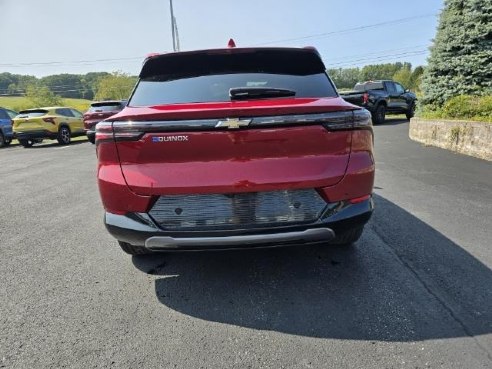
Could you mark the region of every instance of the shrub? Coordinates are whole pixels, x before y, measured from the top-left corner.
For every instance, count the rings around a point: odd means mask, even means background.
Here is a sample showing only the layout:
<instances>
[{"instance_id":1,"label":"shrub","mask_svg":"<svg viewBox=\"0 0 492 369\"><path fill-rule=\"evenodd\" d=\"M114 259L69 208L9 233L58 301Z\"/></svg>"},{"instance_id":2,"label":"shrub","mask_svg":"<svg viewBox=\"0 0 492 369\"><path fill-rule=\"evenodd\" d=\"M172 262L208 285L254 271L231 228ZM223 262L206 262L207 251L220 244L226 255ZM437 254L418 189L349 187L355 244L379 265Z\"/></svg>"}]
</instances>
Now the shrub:
<instances>
[{"instance_id":1,"label":"shrub","mask_svg":"<svg viewBox=\"0 0 492 369\"><path fill-rule=\"evenodd\" d=\"M457 119L474 120L492 122L492 96L479 96L461 95L448 99L441 108L434 106L424 106L420 115L426 118Z\"/></svg>"},{"instance_id":2,"label":"shrub","mask_svg":"<svg viewBox=\"0 0 492 369\"><path fill-rule=\"evenodd\" d=\"M460 95L462 96L457 96L450 99L443 105L443 115L450 118L464 118L468 119L479 118L492 118L492 96L478 97L479 96Z\"/></svg>"}]
</instances>

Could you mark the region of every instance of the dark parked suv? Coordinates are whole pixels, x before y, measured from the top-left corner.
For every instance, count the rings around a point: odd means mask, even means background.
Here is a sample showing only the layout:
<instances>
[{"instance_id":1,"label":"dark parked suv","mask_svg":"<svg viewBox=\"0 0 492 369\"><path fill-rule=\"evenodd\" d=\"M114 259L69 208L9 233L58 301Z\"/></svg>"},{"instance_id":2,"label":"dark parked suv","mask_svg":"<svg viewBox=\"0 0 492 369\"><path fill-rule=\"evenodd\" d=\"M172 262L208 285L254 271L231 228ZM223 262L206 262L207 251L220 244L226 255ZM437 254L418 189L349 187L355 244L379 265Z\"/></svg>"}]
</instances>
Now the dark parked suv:
<instances>
[{"instance_id":1,"label":"dark parked suv","mask_svg":"<svg viewBox=\"0 0 492 369\"><path fill-rule=\"evenodd\" d=\"M106 227L128 254L142 254L156 251L219 249L279 246L306 244L350 244L358 240L373 210L372 194L374 181L373 134L369 112L340 98L317 51L312 48L231 48L163 54L147 58L140 73L140 79L127 105L121 112L97 125L98 182L104 208Z\"/></svg>"},{"instance_id":2,"label":"dark parked suv","mask_svg":"<svg viewBox=\"0 0 492 369\"><path fill-rule=\"evenodd\" d=\"M95 102L91 103L89 110L83 115L84 125L84 129L89 141L94 144L95 142L95 125L101 121L121 111L126 104L126 99L121 101L105 101Z\"/></svg>"}]
</instances>

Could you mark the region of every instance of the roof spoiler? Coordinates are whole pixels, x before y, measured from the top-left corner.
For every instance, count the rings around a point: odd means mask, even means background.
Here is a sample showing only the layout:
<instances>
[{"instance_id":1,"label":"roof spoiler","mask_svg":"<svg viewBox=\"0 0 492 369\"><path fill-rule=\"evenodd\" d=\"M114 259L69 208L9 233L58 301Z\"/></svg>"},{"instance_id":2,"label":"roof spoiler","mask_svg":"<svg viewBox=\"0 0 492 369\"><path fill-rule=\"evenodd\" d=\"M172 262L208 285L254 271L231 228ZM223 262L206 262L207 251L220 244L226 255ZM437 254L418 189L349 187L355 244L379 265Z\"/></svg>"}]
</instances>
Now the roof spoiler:
<instances>
[{"instance_id":1,"label":"roof spoiler","mask_svg":"<svg viewBox=\"0 0 492 369\"><path fill-rule=\"evenodd\" d=\"M264 73L306 75L325 72L326 68L317 50L310 48L229 48L164 54L148 57L145 61L139 76L142 79L168 75L189 76L208 74L237 73Z\"/></svg>"}]
</instances>

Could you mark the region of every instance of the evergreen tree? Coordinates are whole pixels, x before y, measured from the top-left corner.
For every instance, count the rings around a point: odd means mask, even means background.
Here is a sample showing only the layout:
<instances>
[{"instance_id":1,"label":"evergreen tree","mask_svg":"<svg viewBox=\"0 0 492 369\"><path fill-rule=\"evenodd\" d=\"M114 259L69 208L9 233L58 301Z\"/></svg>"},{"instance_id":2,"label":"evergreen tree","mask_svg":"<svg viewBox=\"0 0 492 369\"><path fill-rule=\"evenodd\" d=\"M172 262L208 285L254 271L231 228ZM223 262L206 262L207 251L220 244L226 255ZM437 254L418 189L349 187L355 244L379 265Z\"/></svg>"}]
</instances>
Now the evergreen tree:
<instances>
[{"instance_id":1,"label":"evergreen tree","mask_svg":"<svg viewBox=\"0 0 492 369\"><path fill-rule=\"evenodd\" d=\"M442 106L445 101L454 96L466 94L475 95L484 95L492 93L492 0L445 0L445 7L441 14L436 36L423 78L422 89L424 94L423 103L437 107Z\"/></svg>"}]
</instances>

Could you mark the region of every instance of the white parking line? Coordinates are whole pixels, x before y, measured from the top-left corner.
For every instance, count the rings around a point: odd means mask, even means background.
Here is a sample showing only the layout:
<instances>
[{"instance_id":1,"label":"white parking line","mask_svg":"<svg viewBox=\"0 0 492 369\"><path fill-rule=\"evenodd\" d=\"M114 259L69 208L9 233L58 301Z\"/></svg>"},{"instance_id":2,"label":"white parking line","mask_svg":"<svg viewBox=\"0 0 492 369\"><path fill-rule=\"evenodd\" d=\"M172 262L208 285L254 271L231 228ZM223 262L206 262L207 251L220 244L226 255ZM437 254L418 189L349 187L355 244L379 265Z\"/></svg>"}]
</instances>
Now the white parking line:
<instances>
[{"instance_id":1,"label":"white parking line","mask_svg":"<svg viewBox=\"0 0 492 369\"><path fill-rule=\"evenodd\" d=\"M65 149L71 147L69 146L63 146L59 147L56 147L54 148L55 150L60 149Z\"/></svg>"}]
</instances>

